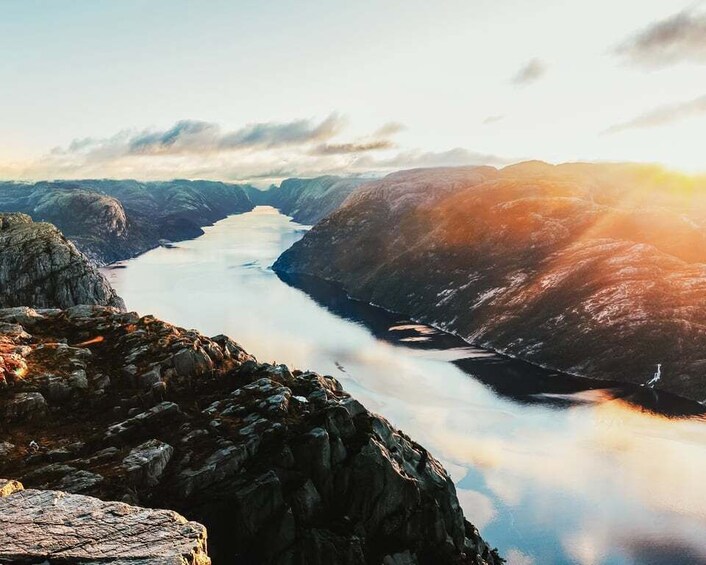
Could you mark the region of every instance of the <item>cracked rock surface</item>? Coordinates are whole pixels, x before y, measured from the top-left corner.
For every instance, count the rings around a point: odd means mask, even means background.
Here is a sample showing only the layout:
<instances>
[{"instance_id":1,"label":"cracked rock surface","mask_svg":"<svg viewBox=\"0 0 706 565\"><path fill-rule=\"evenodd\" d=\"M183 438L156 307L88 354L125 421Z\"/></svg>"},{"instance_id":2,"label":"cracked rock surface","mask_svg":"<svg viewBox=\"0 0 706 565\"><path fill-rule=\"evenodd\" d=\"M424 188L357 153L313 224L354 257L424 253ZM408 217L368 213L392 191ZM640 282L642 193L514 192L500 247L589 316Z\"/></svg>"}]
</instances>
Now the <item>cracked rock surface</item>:
<instances>
[{"instance_id":1,"label":"cracked rock surface","mask_svg":"<svg viewBox=\"0 0 706 565\"><path fill-rule=\"evenodd\" d=\"M0 449L0 476L21 481L29 488L58 490L153 508L168 508L208 527L210 556L214 563L252 563L329 565L386 563L495 565L501 560L463 516L451 479L438 461L420 445L351 398L334 378L257 361L225 335L209 338L153 318L97 306L80 306L64 310L34 310L22 308L0 310L0 323L12 330L0 335ZM28 396L45 399L18 418L16 404ZM51 501L57 495L33 495Z\"/></svg>"},{"instance_id":2,"label":"cracked rock surface","mask_svg":"<svg viewBox=\"0 0 706 565\"><path fill-rule=\"evenodd\" d=\"M105 502L95 498L55 491L23 490L19 483L15 483L15 489L6 493L0 485L0 563L14 564L44 562L55 564L84 563L187 565L209 565L211 562L206 553L206 529L201 525L187 520L173 511L141 508L118 502Z\"/></svg>"}]
</instances>

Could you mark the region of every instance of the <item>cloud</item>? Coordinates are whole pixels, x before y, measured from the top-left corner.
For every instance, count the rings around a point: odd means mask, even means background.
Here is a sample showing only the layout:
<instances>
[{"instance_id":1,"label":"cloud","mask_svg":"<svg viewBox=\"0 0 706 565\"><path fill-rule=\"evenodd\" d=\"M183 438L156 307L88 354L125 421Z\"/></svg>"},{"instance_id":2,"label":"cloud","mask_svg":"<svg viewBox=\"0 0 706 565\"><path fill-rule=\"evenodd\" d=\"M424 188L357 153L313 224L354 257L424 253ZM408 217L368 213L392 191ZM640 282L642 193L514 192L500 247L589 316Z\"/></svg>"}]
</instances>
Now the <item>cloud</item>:
<instances>
[{"instance_id":1,"label":"cloud","mask_svg":"<svg viewBox=\"0 0 706 565\"><path fill-rule=\"evenodd\" d=\"M137 135L129 141L128 152L135 154L158 154L188 152L212 152L216 151L259 148L271 148L325 141L341 132L345 124L344 120L337 114L332 114L319 123L314 123L310 120L300 120L283 123L268 122L251 124L232 132L222 132L218 125L206 122L187 120L178 122L166 131L148 131Z\"/></svg>"},{"instance_id":2,"label":"cloud","mask_svg":"<svg viewBox=\"0 0 706 565\"><path fill-rule=\"evenodd\" d=\"M642 129L662 126L674 122L706 114L706 95L705 95L689 101L661 106L639 115L627 121L616 124L604 130L604 133L611 134L632 129Z\"/></svg>"},{"instance_id":3,"label":"cloud","mask_svg":"<svg viewBox=\"0 0 706 565\"><path fill-rule=\"evenodd\" d=\"M315 149L315 152L322 155L344 154L359 153L393 148L395 145L392 141L384 139L374 141L359 143L322 144Z\"/></svg>"},{"instance_id":4,"label":"cloud","mask_svg":"<svg viewBox=\"0 0 706 565\"><path fill-rule=\"evenodd\" d=\"M334 113L321 120L299 120L250 124L234 130L226 130L216 123L193 120L182 120L165 129L124 130L106 138L81 138L31 161L20 163L0 163L0 177L21 180L97 178L135 178L141 180L184 178L238 181L265 184L296 176L383 174L399 168L504 163L500 158L459 148L437 153L411 149L392 151L397 145L393 137L405 128L397 122L386 123L366 135L345 139L346 120Z\"/></svg>"},{"instance_id":5,"label":"cloud","mask_svg":"<svg viewBox=\"0 0 706 565\"><path fill-rule=\"evenodd\" d=\"M489 125L501 121L506 117L503 115L493 115L486 117L482 122L483 125Z\"/></svg>"},{"instance_id":6,"label":"cloud","mask_svg":"<svg viewBox=\"0 0 706 565\"><path fill-rule=\"evenodd\" d=\"M626 58L632 64L646 68L659 68L681 62L706 63L706 12L697 13L692 10L686 10L652 24L639 32L615 49L615 53Z\"/></svg>"},{"instance_id":7,"label":"cloud","mask_svg":"<svg viewBox=\"0 0 706 565\"><path fill-rule=\"evenodd\" d=\"M526 85L538 81L546 72L546 64L539 59L534 58L521 67L517 72L512 79L512 83L519 85Z\"/></svg>"},{"instance_id":8,"label":"cloud","mask_svg":"<svg viewBox=\"0 0 706 565\"><path fill-rule=\"evenodd\" d=\"M368 156L361 156L351 165L351 169L360 170L389 171L410 168L448 166L485 165L504 165L513 161L496 155L471 151L467 149L458 147L447 151L437 152L430 152L418 150L408 150L402 151L391 157L380 159Z\"/></svg>"}]
</instances>

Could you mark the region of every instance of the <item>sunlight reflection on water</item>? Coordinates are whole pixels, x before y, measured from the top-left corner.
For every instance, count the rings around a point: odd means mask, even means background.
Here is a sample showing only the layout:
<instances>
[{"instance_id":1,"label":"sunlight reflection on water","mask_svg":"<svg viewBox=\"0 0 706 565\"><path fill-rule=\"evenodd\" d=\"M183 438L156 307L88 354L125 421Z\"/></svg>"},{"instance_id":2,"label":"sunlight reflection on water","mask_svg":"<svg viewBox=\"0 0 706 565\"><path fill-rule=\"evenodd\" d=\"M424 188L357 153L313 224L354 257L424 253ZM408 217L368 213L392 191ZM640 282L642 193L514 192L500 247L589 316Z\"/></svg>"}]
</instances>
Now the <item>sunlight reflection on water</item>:
<instances>
[{"instance_id":1,"label":"sunlight reflection on water","mask_svg":"<svg viewBox=\"0 0 706 565\"><path fill-rule=\"evenodd\" d=\"M197 240L178 243L174 249L159 248L122 264L125 268L104 271L130 308L210 335L228 333L262 361L274 361L335 376L370 409L381 413L427 447L442 461L454 479L467 517L481 528L484 536L499 548L512 565L559 563L603 564L626 563L706 563L706 424L699 418L670 419L639 409L614 389L567 391L541 390L526 394L500 394L448 361L464 360L465 371L502 371L509 361L462 343L439 347L444 336L432 328L371 310L365 324L333 314L303 292L285 284L268 268L281 252L303 236L305 230L271 208L259 207L255 211L220 221ZM336 297L339 310L366 308Z\"/></svg>"}]
</instances>

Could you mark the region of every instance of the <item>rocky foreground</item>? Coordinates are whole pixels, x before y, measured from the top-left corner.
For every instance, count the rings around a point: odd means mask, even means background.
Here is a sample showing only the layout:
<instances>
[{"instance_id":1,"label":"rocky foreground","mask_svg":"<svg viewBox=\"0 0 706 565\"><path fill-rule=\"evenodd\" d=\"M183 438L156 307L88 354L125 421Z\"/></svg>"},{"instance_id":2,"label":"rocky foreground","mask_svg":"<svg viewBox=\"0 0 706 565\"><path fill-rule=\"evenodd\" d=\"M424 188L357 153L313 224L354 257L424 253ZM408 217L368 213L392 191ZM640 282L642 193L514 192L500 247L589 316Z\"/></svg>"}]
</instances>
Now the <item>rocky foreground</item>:
<instances>
[{"instance_id":1,"label":"rocky foreground","mask_svg":"<svg viewBox=\"0 0 706 565\"><path fill-rule=\"evenodd\" d=\"M57 228L47 223L37 223L25 214L0 214L0 308L29 304L39 307L68 307L75 304L90 303L124 308L123 302L95 266L67 240Z\"/></svg>"},{"instance_id":2,"label":"rocky foreground","mask_svg":"<svg viewBox=\"0 0 706 565\"><path fill-rule=\"evenodd\" d=\"M401 564L495 564L501 561L463 517L452 482L440 464L426 450L346 394L335 379L310 372L291 371L285 366L259 363L226 336L208 338L158 320L99 306L78 306L64 310L7 309L0 312L0 476L22 481L27 488L53 490L150 507L174 510L208 527L210 553L215 563ZM44 504L56 495L27 491L20 501L16 492L6 500L29 506L26 516L33 516L32 499ZM129 512L125 506L114 506L114 512Z\"/></svg>"},{"instance_id":3,"label":"rocky foreground","mask_svg":"<svg viewBox=\"0 0 706 565\"><path fill-rule=\"evenodd\" d=\"M156 564L167 565L209 565L211 561L207 554L205 529L202 525L188 521L173 511L145 509L118 502L104 502L94 498L54 491L25 490L20 482L0 479L0 563L102 563L140 565Z\"/></svg>"},{"instance_id":4,"label":"rocky foreground","mask_svg":"<svg viewBox=\"0 0 706 565\"><path fill-rule=\"evenodd\" d=\"M706 179L670 174L654 166L577 164L555 166L532 162L503 168L475 167L403 171L360 187L337 211L320 222L273 265L280 274L304 274L335 281L350 295L454 332L472 342L542 365L588 377L642 384L650 379L659 363L663 367L656 387L702 402L706 395Z\"/></svg>"}]
</instances>

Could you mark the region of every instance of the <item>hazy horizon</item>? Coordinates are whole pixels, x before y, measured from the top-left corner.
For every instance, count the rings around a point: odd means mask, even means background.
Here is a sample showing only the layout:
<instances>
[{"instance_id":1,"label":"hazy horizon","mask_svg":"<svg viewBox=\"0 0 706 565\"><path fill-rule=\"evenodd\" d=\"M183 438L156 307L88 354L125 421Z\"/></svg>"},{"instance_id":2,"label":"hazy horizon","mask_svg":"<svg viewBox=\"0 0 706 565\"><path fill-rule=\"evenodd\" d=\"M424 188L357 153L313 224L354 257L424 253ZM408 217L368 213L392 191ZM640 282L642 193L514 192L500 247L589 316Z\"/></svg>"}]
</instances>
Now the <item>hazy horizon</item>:
<instances>
[{"instance_id":1,"label":"hazy horizon","mask_svg":"<svg viewBox=\"0 0 706 565\"><path fill-rule=\"evenodd\" d=\"M0 92L0 179L25 180L96 178L137 178L144 181L183 178L254 182L261 185L296 176L384 174L395 170L426 166L501 165L536 159L551 162L651 162L689 173L705 172L699 141L706 125L706 87L702 75L706 57L706 13L704 2L652 0L616 3L542 0L531 5L514 0L449 0L440 4L390 1L331 4L313 0L295 4L211 1L205 9L185 1L57 2L0 2L0 44L9 56L0 61L0 76L9 87Z\"/></svg>"}]
</instances>

